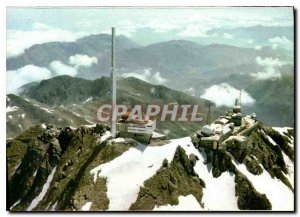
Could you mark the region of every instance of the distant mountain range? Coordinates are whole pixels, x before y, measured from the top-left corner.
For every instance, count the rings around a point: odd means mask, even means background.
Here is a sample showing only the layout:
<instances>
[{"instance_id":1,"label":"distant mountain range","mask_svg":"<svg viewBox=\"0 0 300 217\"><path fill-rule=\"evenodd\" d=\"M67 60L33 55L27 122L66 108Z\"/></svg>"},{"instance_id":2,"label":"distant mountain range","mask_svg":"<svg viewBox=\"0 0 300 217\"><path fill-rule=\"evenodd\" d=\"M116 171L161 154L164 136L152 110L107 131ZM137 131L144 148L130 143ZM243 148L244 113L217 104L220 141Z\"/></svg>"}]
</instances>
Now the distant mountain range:
<instances>
[{"instance_id":1,"label":"distant mountain range","mask_svg":"<svg viewBox=\"0 0 300 217\"><path fill-rule=\"evenodd\" d=\"M6 94L6 129L8 209L12 211L98 211L157 210L161 211L176 210L232 211L237 210L295 210L294 203L294 129L289 127L294 125L294 66L291 52L279 47L275 48L267 44L258 49L221 44L206 45L186 40L174 40L142 46L123 36L116 37L117 89L117 103L129 106L140 105L199 105L198 116L203 117L203 122L158 122L156 131L166 135L166 140L153 140L147 145L128 137L111 139L109 123L100 123L97 117L97 110L102 104L111 104L110 51L110 36L104 34L87 36L74 42L54 42L31 46L20 56L7 59L7 73L16 73L19 68L28 65L34 65L52 70L49 65L54 61L59 61L75 69L70 63L70 57L79 54L98 58L90 67L75 68L79 71L76 77L63 75L28 83L20 87L18 95ZM243 117L243 121L248 120L241 128L225 125L236 133L220 144L214 142L207 146L206 141L214 138L205 135L202 126L230 110L241 89L243 93L241 111L243 115L256 113L257 119L253 116ZM239 35L245 38L249 29L214 30L208 33L221 35L229 32L235 37ZM263 45L269 37L274 37L278 34L273 28L267 28L260 40ZM277 78L257 79L260 73L277 74ZM221 96L228 104L217 106L215 99ZM212 124L214 132L221 126L222 118ZM211 87L215 88L208 99L201 98ZM257 33L264 30L259 26L252 29L254 40ZM256 102L246 104L246 96ZM207 117L209 104L211 107L211 118ZM227 134L223 127L221 135Z\"/></svg>"},{"instance_id":2,"label":"distant mountain range","mask_svg":"<svg viewBox=\"0 0 300 217\"><path fill-rule=\"evenodd\" d=\"M52 61L59 60L66 63L69 61L69 57L73 55L80 54L85 54L91 56L96 56L99 60L105 53L110 52L111 46L111 37L106 34L101 34L99 35L92 35L79 39L75 42L52 42L34 45L28 49L25 50L24 54L14 57L7 59L7 70L14 70L26 65L31 64L42 67L47 67ZM141 47L139 45L130 40L124 36L117 36L116 41L117 45L116 50L128 49Z\"/></svg>"},{"instance_id":3,"label":"distant mountain range","mask_svg":"<svg viewBox=\"0 0 300 217\"><path fill-rule=\"evenodd\" d=\"M202 45L195 42L184 40L175 40L153 44L143 47L124 36L117 36L116 41L116 57L117 73L124 77L135 77L154 84L160 84L175 90L184 91L199 98L209 86L225 83L237 89L245 89L257 102L254 106L246 110L255 112L260 115L262 120L274 126L293 126L294 120L293 101L294 97L293 90L294 81L293 74L293 57L291 60L291 53L279 47L275 49L270 46L264 46L259 49L249 48L220 44ZM110 72L110 36L104 34L87 36L74 42L54 42L31 46L25 53L17 57L7 59L7 70L14 70L26 65L31 64L47 68L52 61L58 60L68 65L70 56L80 54L94 56L99 60L89 68L79 68L77 76L86 79L96 79L102 76L108 76ZM96 96L99 91L99 95L108 90L108 86L85 85L89 81L79 80L82 85L76 89L71 80L66 80L62 85L60 82L51 84L59 88L61 94L65 93L62 89L66 88L78 96L63 95L59 96L57 92L51 102L57 105L60 103L59 97L67 102L71 96L70 102L80 100L90 94ZM283 79L275 80L258 80L250 74L266 71L266 67L281 74ZM284 62L276 67L270 66L263 66L257 63L257 56L263 60ZM286 28L276 30L266 27L265 38L273 36ZM262 26L256 26L251 31L254 35L262 30ZM242 34L248 29L232 29L232 33ZM50 96L43 96L44 92L36 92L36 96L41 100ZM282 112L283 109L285 113L279 116L274 114ZM292 36L285 36L292 40ZM269 81L273 85L266 85Z\"/></svg>"},{"instance_id":4,"label":"distant mountain range","mask_svg":"<svg viewBox=\"0 0 300 217\"><path fill-rule=\"evenodd\" d=\"M245 48L221 44L213 44L204 46L191 41L181 40L176 40L152 44L146 47L142 47L124 36L118 36L116 39L116 63L119 73L130 72L147 68L150 68L154 71L159 71L163 77L172 78L176 75L187 75L192 73L203 76L208 71L219 69L233 68L249 64L256 65L255 59L257 56L266 57L280 58L284 60L287 58L285 53L272 50L270 47L265 47L260 50L256 50L252 48ZM7 70L14 70L26 65L31 64L42 67L48 67L51 62L57 60L67 63L69 62L69 57L76 54L83 54L97 57L98 63L90 68L80 71L80 77L87 78L96 78L102 75L108 75L110 71L110 49L111 43L109 35L102 34L98 35L93 35L85 37L74 42L51 42L33 46L25 51L25 53L19 56L7 59Z\"/></svg>"},{"instance_id":5,"label":"distant mountain range","mask_svg":"<svg viewBox=\"0 0 300 217\"><path fill-rule=\"evenodd\" d=\"M266 26L258 25L256 26L248 27L230 28L232 29L221 28L210 30L209 33L212 34L216 33L222 35L225 33L231 34L234 38L239 39L251 39L257 43L262 44L266 44L269 42L268 39L277 37L281 37L283 36L292 41L294 40L294 34L293 27L287 26Z\"/></svg>"}]
</instances>

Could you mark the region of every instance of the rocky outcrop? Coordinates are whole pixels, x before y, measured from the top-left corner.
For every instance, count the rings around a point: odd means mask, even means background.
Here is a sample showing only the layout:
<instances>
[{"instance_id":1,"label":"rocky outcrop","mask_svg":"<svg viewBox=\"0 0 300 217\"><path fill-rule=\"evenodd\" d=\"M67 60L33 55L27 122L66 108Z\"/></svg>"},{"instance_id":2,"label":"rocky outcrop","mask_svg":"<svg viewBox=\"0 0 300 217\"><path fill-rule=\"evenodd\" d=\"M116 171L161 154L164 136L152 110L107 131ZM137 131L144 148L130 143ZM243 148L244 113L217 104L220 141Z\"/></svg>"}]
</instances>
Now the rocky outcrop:
<instances>
[{"instance_id":1,"label":"rocky outcrop","mask_svg":"<svg viewBox=\"0 0 300 217\"><path fill-rule=\"evenodd\" d=\"M236 195L238 198L238 205L239 209L244 210L271 210L272 206L265 194L261 194L258 192L256 190L251 183L244 175L237 171L235 173L236 191Z\"/></svg>"},{"instance_id":2,"label":"rocky outcrop","mask_svg":"<svg viewBox=\"0 0 300 217\"><path fill-rule=\"evenodd\" d=\"M294 136L294 131L293 129L289 129L287 134L283 135L282 135L274 129L265 127L264 129L269 136L277 143L280 147L288 156L293 162L294 160L294 151L293 147L290 146L289 143L292 143L290 138Z\"/></svg>"},{"instance_id":3,"label":"rocky outcrop","mask_svg":"<svg viewBox=\"0 0 300 217\"><path fill-rule=\"evenodd\" d=\"M262 194L256 190L250 180L237 169L235 165L240 164L244 164L249 172L258 176L262 174L264 170L268 172L272 178L280 180L284 184L293 191L294 190L287 176L290 171L287 167L283 154L284 152L293 161L294 151L291 145L293 138L293 130L288 131L284 135L270 128L265 126L260 123L257 129L251 132L247 137L246 149L242 150L230 148L223 150L218 150L204 149L199 147L200 137L199 139L195 133L191 138L196 148L203 149L206 155L206 164L212 164L212 175L215 177L219 177L223 173L227 171L235 174L236 189L236 195L238 198L238 208L244 210L268 210L272 209L272 205L266 195Z\"/></svg>"},{"instance_id":4,"label":"rocky outcrop","mask_svg":"<svg viewBox=\"0 0 300 217\"><path fill-rule=\"evenodd\" d=\"M22 160L16 170L9 180L9 203L13 204L19 201L18 206L14 206L16 210L23 210L29 206L29 202L35 198L41 190L49 175L52 170L59 162L61 154L61 149L58 144L55 143L55 139L61 130L62 129L50 126L45 130L40 126L38 125L31 128L23 133L14 140L8 142L7 149L10 154L21 150L19 157ZM8 154L8 161L11 161L12 155ZM8 163L9 167L12 164Z\"/></svg>"}]
</instances>

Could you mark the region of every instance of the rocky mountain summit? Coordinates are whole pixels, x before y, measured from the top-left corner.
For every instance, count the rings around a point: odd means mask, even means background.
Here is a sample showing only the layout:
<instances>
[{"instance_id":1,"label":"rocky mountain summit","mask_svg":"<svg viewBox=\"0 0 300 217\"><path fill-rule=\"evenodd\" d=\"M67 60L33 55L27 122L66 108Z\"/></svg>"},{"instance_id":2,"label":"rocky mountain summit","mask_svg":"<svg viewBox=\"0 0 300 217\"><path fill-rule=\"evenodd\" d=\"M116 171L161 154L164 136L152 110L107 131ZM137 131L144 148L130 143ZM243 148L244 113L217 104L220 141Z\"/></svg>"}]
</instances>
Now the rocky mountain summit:
<instances>
[{"instance_id":1,"label":"rocky mountain summit","mask_svg":"<svg viewBox=\"0 0 300 217\"><path fill-rule=\"evenodd\" d=\"M51 125L36 125L30 128L15 138L7 140L8 192L8 206L11 211L76 211L151 210L265 210L294 210L294 130L290 128L270 128L258 122L257 128L247 135L246 148L241 150L232 148L229 143L226 149L212 149L204 147L201 143L201 137L196 133L188 137L162 141L153 141L146 145L129 138L121 138L111 139L109 127L105 125L93 125L74 128Z\"/></svg>"}]
</instances>

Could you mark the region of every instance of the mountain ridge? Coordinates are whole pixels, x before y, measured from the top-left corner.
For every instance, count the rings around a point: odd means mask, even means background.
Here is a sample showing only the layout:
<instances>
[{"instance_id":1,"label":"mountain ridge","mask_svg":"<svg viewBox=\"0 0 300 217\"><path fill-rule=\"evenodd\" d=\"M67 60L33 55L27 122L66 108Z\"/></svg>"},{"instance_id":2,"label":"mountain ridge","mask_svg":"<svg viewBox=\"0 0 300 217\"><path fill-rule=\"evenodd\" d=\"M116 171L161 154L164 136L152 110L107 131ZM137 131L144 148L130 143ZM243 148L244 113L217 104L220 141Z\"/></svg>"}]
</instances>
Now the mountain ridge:
<instances>
[{"instance_id":1,"label":"mountain ridge","mask_svg":"<svg viewBox=\"0 0 300 217\"><path fill-rule=\"evenodd\" d=\"M115 139L109 138L109 127L102 125L97 125L92 127L81 127L77 129L63 128L48 125L46 129L39 126L33 127L23 133L15 139L7 141L9 181L9 205L12 211L74 211L79 210L90 211L163 210L195 210L199 211L218 210L293 210L293 183L289 182L293 180L293 155L287 154L286 147L292 148L293 136L293 129L275 129L260 125L259 130L251 133L245 155L232 149L225 152L200 148L197 135L168 141L160 146L155 146L138 144L133 140L121 138ZM21 195L14 190L16 185L24 187ZM183 200L191 204L188 208L183 206ZM120 186L119 179L128 180L123 183L124 187ZM283 196L287 203L282 203ZM214 196L219 198L217 204ZM136 178L137 171L140 178Z\"/></svg>"}]
</instances>

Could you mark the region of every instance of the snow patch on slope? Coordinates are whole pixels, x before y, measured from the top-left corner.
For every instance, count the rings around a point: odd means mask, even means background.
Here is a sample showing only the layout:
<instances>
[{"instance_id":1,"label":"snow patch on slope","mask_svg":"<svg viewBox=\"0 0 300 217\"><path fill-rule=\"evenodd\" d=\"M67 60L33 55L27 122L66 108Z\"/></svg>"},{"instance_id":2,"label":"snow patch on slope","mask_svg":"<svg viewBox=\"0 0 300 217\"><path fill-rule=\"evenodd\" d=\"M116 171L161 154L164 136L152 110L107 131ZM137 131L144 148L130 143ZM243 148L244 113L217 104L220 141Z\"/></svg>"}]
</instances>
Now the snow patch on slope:
<instances>
[{"instance_id":1,"label":"snow patch on slope","mask_svg":"<svg viewBox=\"0 0 300 217\"><path fill-rule=\"evenodd\" d=\"M21 200L19 199L18 201L13 204L10 208L11 211L15 206L19 204Z\"/></svg>"},{"instance_id":2,"label":"snow patch on slope","mask_svg":"<svg viewBox=\"0 0 300 217\"><path fill-rule=\"evenodd\" d=\"M288 170L288 174L285 174L285 175L289 181L293 188L294 188L294 164L288 156L282 151L282 154L286 165Z\"/></svg>"},{"instance_id":3,"label":"snow patch on slope","mask_svg":"<svg viewBox=\"0 0 300 217\"><path fill-rule=\"evenodd\" d=\"M203 210L202 208L195 197L192 195L189 195L185 196L180 196L178 197L179 203L178 205L174 205L174 206L167 204L169 205L161 206L157 206L152 210L157 211L196 211Z\"/></svg>"},{"instance_id":4,"label":"snow patch on slope","mask_svg":"<svg viewBox=\"0 0 300 217\"><path fill-rule=\"evenodd\" d=\"M273 127L274 130L278 132L283 136L289 139L289 143L288 144L292 147L294 147L294 139L290 139L287 135L289 134L288 131L288 129L292 129L293 128L285 127Z\"/></svg>"},{"instance_id":5,"label":"snow patch on slope","mask_svg":"<svg viewBox=\"0 0 300 217\"><path fill-rule=\"evenodd\" d=\"M84 211L89 211L92 204L92 202L87 202L86 204L82 206L81 210Z\"/></svg>"},{"instance_id":6,"label":"snow patch on slope","mask_svg":"<svg viewBox=\"0 0 300 217\"><path fill-rule=\"evenodd\" d=\"M100 143L101 143L108 139L111 135L110 131L107 131L100 137L99 142Z\"/></svg>"},{"instance_id":7,"label":"snow patch on slope","mask_svg":"<svg viewBox=\"0 0 300 217\"><path fill-rule=\"evenodd\" d=\"M84 104L88 102L93 100L93 97L90 97L86 99L83 103Z\"/></svg>"},{"instance_id":8,"label":"snow patch on slope","mask_svg":"<svg viewBox=\"0 0 300 217\"><path fill-rule=\"evenodd\" d=\"M284 184L278 179L274 178L272 178L268 172L264 169L263 168L263 173L260 175L254 175L247 170L245 165L243 164L237 164L233 161L232 160L233 163L239 171L247 177L252 183L254 187L259 193L266 194L267 198L268 198L272 205L272 210L285 211L290 211L294 210L294 195L292 191Z\"/></svg>"},{"instance_id":9,"label":"snow patch on slope","mask_svg":"<svg viewBox=\"0 0 300 217\"><path fill-rule=\"evenodd\" d=\"M220 177L216 178L213 177L212 172L209 168L211 165L203 164L206 160L203 155L199 153L199 152L190 141L182 146L185 150L188 156L192 153L196 155L199 159L194 167L195 171L199 176L206 184L206 188L203 188L203 196L202 201L204 204L204 210L212 210L216 211L225 210L239 210L237 204L237 199L235 195L235 175L228 172L221 173L223 174Z\"/></svg>"},{"instance_id":10,"label":"snow patch on slope","mask_svg":"<svg viewBox=\"0 0 300 217\"><path fill-rule=\"evenodd\" d=\"M54 110L50 110L46 108L42 107L41 106L37 104L32 104L35 106L41 109L42 110L46 111L48 113L52 113L53 111Z\"/></svg>"},{"instance_id":11,"label":"snow patch on slope","mask_svg":"<svg viewBox=\"0 0 300 217\"><path fill-rule=\"evenodd\" d=\"M30 211L35 208L38 204L43 198L47 192L52 180L56 170L56 167L54 167L47 179L45 184L43 186L42 190L38 196L33 200L27 209L27 211Z\"/></svg>"},{"instance_id":12,"label":"snow patch on slope","mask_svg":"<svg viewBox=\"0 0 300 217\"><path fill-rule=\"evenodd\" d=\"M186 151L187 156L193 153L199 158L194 168L199 177L204 180L206 184L206 188L203 189L204 193L203 199L204 205L204 210L238 210L237 203L237 199L235 196L235 187L234 176L227 172L223 173L219 178L213 178L211 171L208 170L208 166L203 163L205 159L193 145L190 137L171 140L171 142L163 146L157 146L155 147L140 145L131 148L120 156L109 162L98 166L89 172L94 176L94 181L95 183L98 177L107 177L107 195L110 201L109 210L128 210L131 204L136 201L140 188L146 180L153 176L161 166L164 159L166 159L170 162L172 161L177 147L180 146ZM156 208L160 210L164 208L168 209L172 207L168 206ZM197 203L198 210L203 210L198 202ZM185 198L183 203L187 200L192 200L189 198ZM173 209L181 209L182 206L179 207ZM120 186L120 180L122 180L122 184Z\"/></svg>"},{"instance_id":13,"label":"snow patch on slope","mask_svg":"<svg viewBox=\"0 0 300 217\"><path fill-rule=\"evenodd\" d=\"M144 181L152 177L162 165L164 159L166 159L170 162L173 158L177 147L181 144L189 143L191 138L187 137L187 138L172 140L170 143L163 146L152 147L139 144L137 147L132 147L120 156L109 162L101 165L95 168L90 171L94 178L95 183L98 177L107 177L107 195L110 201L108 210L128 210L131 204L136 201L140 187L143 186Z\"/></svg>"},{"instance_id":14,"label":"snow patch on slope","mask_svg":"<svg viewBox=\"0 0 300 217\"><path fill-rule=\"evenodd\" d=\"M185 197L179 196L180 203L176 206L168 205L157 207L153 210L184 210L183 204L191 204L190 210L194 209L201 210L228 211L239 210L237 204L237 198L235 195L235 175L229 172L224 172L219 178L214 178L211 170L213 166L205 164L206 156L203 151L199 152L192 143L190 137L183 138L171 140L169 144L154 147L146 146L140 144L136 147L131 148L118 157L111 161L94 168L90 172L93 176L95 183L98 177L103 177L107 178L107 195L110 201L109 210L128 210L132 203L136 201L140 189L145 181L153 176L161 166L164 159L166 159L170 162L172 161L177 147L180 146L186 151L187 157L191 154L196 155L199 159L194 167L195 171L199 176L205 182L206 186L203 190L203 196L202 200L204 207L203 209L199 203L195 204L191 195ZM273 210L293 210L294 195L292 191L278 179L273 179L265 169L261 175L254 175L248 171L244 165L233 162L237 169L246 176L250 180L257 191L266 195L272 204ZM287 176L293 186L293 163L288 161L288 157L284 155L284 159L290 172ZM282 198L286 198L283 203ZM122 184L119 183L122 179Z\"/></svg>"},{"instance_id":15,"label":"snow patch on slope","mask_svg":"<svg viewBox=\"0 0 300 217\"><path fill-rule=\"evenodd\" d=\"M50 211L55 211L57 206L58 202L57 202L53 204Z\"/></svg>"},{"instance_id":16,"label":"snow patch on slope","mask_svg":"<svg viewBox=\"0 0 300 217\"><path fill-rule=\"evenodd\" d=\"M13 112L13 111L17 111L19 108L20 107L14 106L10 107L12 106L7 106L6 109L6 113Z\"/></svg>"}]
</instances>

